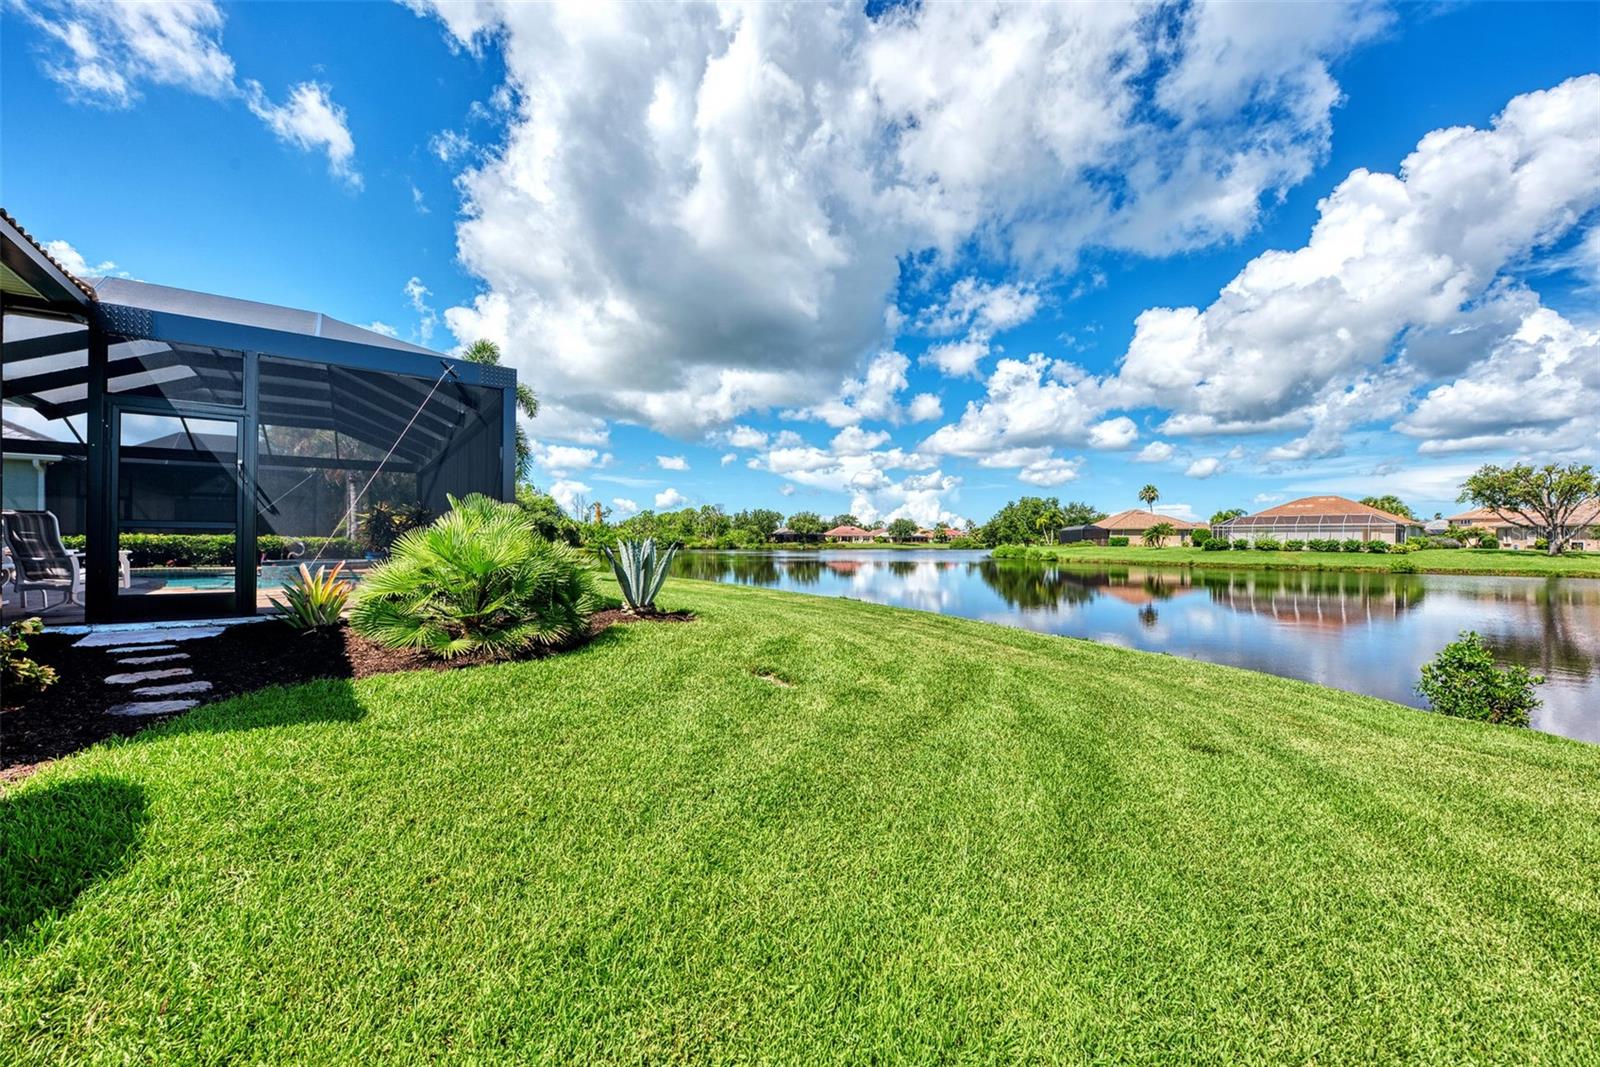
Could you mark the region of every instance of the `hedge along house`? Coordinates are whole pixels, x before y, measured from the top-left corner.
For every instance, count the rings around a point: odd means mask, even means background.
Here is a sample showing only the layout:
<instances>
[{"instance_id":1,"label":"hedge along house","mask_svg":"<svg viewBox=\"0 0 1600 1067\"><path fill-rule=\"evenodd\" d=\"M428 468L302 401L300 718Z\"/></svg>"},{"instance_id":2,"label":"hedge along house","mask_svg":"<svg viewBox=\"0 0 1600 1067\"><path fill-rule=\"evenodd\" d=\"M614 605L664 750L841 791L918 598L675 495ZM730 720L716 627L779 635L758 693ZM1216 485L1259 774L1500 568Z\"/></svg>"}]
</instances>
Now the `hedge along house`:
<instances>
[{"instance_id":1,"label":"hedge along house","mask_svg":"<svg viewBox=\"0 0 1600 1067\"><path fill-rule=\"evenodd\" d=\"M1175 532L1161 539L1160 547L1175 547L1187 543L1196 530L1208 528L1204 525L1141 509L1129 509L1089 524L1064 527L1057 531L1057 541L1062 544L1081 543L1107 544L1112 537L1127 537L1130 544L1142 544L1145 531L1161 523L1169 524Z\"/></svg>"},{"instance_id":2,"label":"hedge along house","mask_svg":"<svg viewBox=\"0 0 1600 1067\"><path fill-rule=\"evenodd\" d=\"M1350 499L1332 495L1306 497L1219 524L1212 532L1215 536L1232 540L1266 538L1282 541L1324 539L1367 541L1380 541L1390 544L1403 543L1413 532L1421 533L1422 522L1377 509Z\"/></svg>"},{"instance_id":3,"label":"hedge along house","mask_svg":"<svg viewBox=\"0 0 1600 1067\"><path fill-rule=\"evenodd\" d=\"M30 471L31 512L52 515L81 580L50 599L49 621L67 621L75 610L89 622L254 615L274 577L260 568L263 547L307 559L359 554L359 542L317 540L361 534L361 516L379 504L440 512L450 496L481 492L503 500L515 497L515 371L458 360L315 313L120 279L78 280L61 267L7 215L0 211L0 309L3 313L3 451L7 479ZM19 598L5 589L6 616L19 613ZM7 508L24 501L7 485Z\"/></svg>"}]
</instances>

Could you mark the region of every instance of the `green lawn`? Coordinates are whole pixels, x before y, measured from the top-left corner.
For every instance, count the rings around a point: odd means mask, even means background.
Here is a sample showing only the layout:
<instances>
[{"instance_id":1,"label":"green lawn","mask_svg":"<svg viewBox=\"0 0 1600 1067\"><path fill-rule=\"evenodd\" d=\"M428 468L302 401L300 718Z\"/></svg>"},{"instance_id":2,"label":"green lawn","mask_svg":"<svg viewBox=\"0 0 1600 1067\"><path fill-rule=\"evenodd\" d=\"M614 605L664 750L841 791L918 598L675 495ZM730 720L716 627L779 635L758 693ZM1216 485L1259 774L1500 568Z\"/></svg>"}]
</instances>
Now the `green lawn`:
<instances>
[{"instance_id":1,"label":"green lawn","mask_svg":"<svg viewBox=\"0 0 1600 1067\"><path fill-rule=\"evenodd\" d=\"M1600 1059L1600 746L1451 720L1266 675L855 602L674 581L662 604L700 612L697 623L615 627L583 651L545 661L274 690L201 709L172 724L55 764L0 799L0 1045L6 1062L756 1061L1593 1063Z\"/></svg>"},{"instance_id":2,"label":"green lawn","mask_svg":"<svg viewBox=\"0 0 1600 1067\"><path fill-rule=\"evenodd\" d=\"M1395 561L1405 559L1423 572L1434 573L1586 577L1600 578L1600 553L1567 554L1555 557L1527 550L1427 549L1405 554L1261 551L1253 550L1207 552L1198 548L1149 548L1137 545L1116 547L1081 544L1040 548L1065 561L1201 567L1245 567L1261 569L1326 569L1387 571Z\"/></svg>"}]
</instances>

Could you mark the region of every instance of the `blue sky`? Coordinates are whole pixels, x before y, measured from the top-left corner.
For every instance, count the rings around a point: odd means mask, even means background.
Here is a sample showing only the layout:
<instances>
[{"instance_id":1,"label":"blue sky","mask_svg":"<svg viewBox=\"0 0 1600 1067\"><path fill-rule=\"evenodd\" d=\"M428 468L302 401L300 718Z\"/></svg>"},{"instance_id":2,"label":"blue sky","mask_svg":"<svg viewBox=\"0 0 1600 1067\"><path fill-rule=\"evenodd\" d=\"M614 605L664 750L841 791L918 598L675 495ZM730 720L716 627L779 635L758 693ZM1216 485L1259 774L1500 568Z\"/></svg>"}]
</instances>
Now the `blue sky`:
<instances>
[{"instance_id":1,"label":"blue sky","mask_svg":"<svg viewBox=\"0 0 1600 1067\"><path fill-rule=\"evenodd\" d=\"M594 499L627 511L683 503L983 520L1010 497L1036 492L1121 509L1150 481L1174 513L1190 517L1318 492L1396 492L1424 512L1449 511L1461 473L1491 459L1594 459L1600 395L1600 4L891 7L447 6L414 4L7 3L0 10L0 197L32 233L87 269L319 310L442 348L493 336L543 398L536 482L565 500Z\"/></svg>"}]
</instances>

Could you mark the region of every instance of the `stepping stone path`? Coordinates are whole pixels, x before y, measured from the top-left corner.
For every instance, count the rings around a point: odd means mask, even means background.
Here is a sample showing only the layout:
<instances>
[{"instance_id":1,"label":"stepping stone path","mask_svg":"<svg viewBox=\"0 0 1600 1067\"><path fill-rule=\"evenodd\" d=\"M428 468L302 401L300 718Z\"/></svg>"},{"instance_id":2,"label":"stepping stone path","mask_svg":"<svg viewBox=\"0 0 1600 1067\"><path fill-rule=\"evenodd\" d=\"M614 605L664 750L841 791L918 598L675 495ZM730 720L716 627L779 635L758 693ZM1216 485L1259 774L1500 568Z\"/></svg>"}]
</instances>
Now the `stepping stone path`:
<instances>
[{"instance_id":1,"label":"stepping stone path","mask_svg":"<svg viewBox=\"0 0 1600 1067\"><path fill-rule=\"evenodd\" d=\"M188 653L171 653L160 655L124 658L117 661L122 665L144 665L163 662L188 659Z\"/></svg>"},{"instance_id":2,"label":"stepping stone path","mask_svg":"<svg viewBox=\"0 0 1600 1067\"><path fill-rule=\"evenodd\" d=\"M163 679L187 676L193 673L190 668L170 668L166 669L114 674L106 676L105 682L109 684L124 685L157 681Z\"/></svg>"},{"instance_id":3,"label":"stepping stone path","mask_svg":"<svg viewBox=\"0 0 1600 1067\"><path fill-rule=\"evenodd\" d=\"M173 627L140 631L97 632L86 635L75 642L76 647L99 648L116 658L117 667L138 668L161 664L170 666L121 671L107 675L107 684L137 686L129 694L140 699L116 704L106 710L106 714L126 718L156 717L186 711L198 705L199 700L188 694L202 694L211 690L212 682L194 678L191 667L178 665L189 659L189 653L178 650L179 643L215 637L222 632L223 626Z\"/></svg>"},{"instance_id":4,"label":"stepping stone path","mask_svg":"<svg viewBox=\"0 0 1600 1067\"><path fill-rule=\"evenodd\" d=\"M200 680L140 688L132 690L134 696L144 697L207 692L212 688L212 682Z\"/></svg>"},{"instance_id":5,"label":"stepping stone path","mask_svg":"<svg viewBox=\"0 0 1600 1067\"><path fill-rule=\"evenodd\" d=\"M106 711L108 715L120 717L140 717L162 715L185 711L197 706L198 701L190 699L133 702L116 705Z\"/></svg>"}]
</instances>

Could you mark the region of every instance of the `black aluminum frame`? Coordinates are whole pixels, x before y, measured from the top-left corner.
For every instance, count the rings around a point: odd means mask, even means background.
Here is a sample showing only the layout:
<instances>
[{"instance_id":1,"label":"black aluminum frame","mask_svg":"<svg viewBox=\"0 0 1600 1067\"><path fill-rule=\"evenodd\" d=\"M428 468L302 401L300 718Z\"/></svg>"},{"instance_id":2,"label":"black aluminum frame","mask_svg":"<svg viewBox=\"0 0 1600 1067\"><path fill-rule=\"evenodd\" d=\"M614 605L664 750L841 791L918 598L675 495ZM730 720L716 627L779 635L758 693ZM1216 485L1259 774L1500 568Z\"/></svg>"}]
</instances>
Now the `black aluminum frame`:
<instances>
[{"instance_id":1,"label":"black aluminum frame","mask_svg":"<svg viewBox=\"0 0 1600 1067\"><path fill-rule=\"evenodd\" d=\"M90 622L256 614L256 484L258 464L260 360L263 356L412 377L432 383L447 369L459 384L501 390L500 498L515 500L516 378L515 370L346 340L264 328L125 305L62 302L40 307L40 301L6 296L5 311L75 319L88 325L87 471L85 617ZM236 583L234 593L190 593L161 596L119 597L117 587L118 520L115 495L118 443L113 415L122 409L240 421L238 528L236 538ZM106 391L109 346L135 338L240 351L244 354L244 394L239 407L114 395Z\"/></svg>"}]
</instances>

